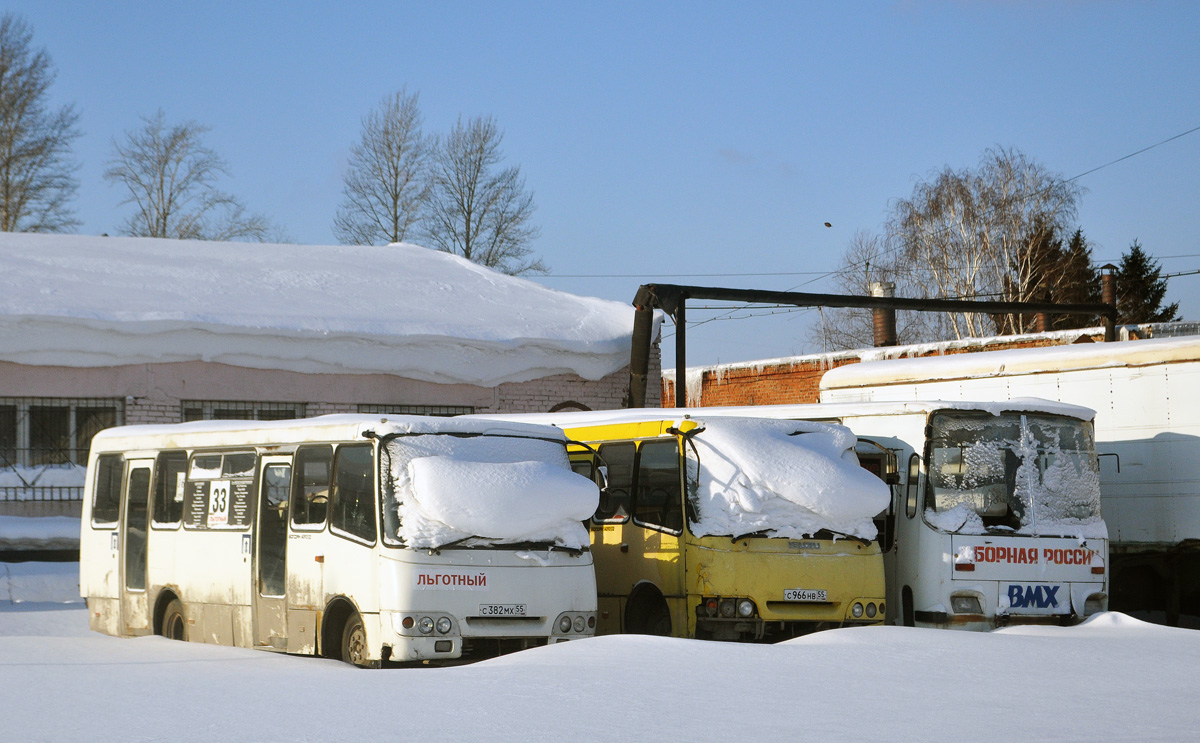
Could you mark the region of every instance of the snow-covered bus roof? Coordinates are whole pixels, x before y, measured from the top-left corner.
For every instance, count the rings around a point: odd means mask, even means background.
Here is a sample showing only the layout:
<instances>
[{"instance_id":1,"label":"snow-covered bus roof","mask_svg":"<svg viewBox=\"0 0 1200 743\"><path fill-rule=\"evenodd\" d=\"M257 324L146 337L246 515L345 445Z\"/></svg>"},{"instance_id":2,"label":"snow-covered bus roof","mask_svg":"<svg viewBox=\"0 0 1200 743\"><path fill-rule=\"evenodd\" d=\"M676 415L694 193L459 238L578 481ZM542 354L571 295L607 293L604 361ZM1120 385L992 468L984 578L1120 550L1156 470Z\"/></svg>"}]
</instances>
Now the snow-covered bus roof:
<instances>
[{"instance_id":1,"label":"snow-covered bus roof","mask_svg":"<svg viewBox=\"0 0 1200 743\"><path fill-rule=\"evenodd\" d=\"M944 356L871 361L843 366L829 371L822 377L820 385L822 390L962 379L1009 376L1083 369L1129 367L1200 360L1200 336L1085 344L952 354Z\"/></svg>"},{"instance_id":2,"label":"snow-covered bus roof","mask_svg":"<svg viewBox=\"0 0 1200 743\"><path fill-rule=\"evenodd\" d=\"M568 294L489 269L452 255L407 244L384 246L312 246L0 232L0 360L30 365L91 367L204 360L242 367L312 373L387 374L436 383L460 383L489 387L567 372L595 381L628 365L634 309L623 303Z\"/></svg>"},{"instance_id":3,"label":"snow-covered bus roof","mask_svg":"<svg viewBox=\"0 0 1200 743\"><path fill-rule=\"evenodd\" d=\"M470 433L494 435L528 436L554 440L565 440L561 430L531 422L519 422L476 420L464 417L457 418L393 415L340 414L304 419L276 421L198 421L189 423L121 426L102 430L93 438L91 448L95 452L150 449L155 448L198 448L239 445L282 445L310 441L361 441L365 432L372 431L381 436L391 433L437 434L450 433Z\"/></svg>"},{"instance_id":4,"label":"snow-covered bus roof","mask_svg":"<svg viewBox=\"0 0 1200 743\"><path fill-rule=\"evenodd\" d=\"M717 416L779 418L802 420L822 420L839 419L850 416L869 416L902 415L916 413L928 414L939 410L964 410L988 412L997 415L1007 412L1034 412L1055 414L1086 420L1095 418L1095 411L1086 407L1034 397L1023 397L999 402L993 401L933 400L896 402L849 402L747 406L725 406L674 408L642 408L594 411L567 411L552 413L510 414L484 414L466 417L490 420L515 421L548 424L564 428L639 421L682 419L686 417L697 419Z\"/></svg>"}]
</instances>

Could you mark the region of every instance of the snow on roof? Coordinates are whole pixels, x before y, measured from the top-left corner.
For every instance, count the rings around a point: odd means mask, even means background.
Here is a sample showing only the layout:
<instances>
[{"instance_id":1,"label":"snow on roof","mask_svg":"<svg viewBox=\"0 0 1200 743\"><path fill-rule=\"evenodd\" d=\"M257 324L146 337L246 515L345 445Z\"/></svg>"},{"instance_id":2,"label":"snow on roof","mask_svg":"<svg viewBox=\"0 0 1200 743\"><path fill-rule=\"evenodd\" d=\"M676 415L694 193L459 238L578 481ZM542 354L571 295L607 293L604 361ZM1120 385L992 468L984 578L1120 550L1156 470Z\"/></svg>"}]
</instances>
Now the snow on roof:
<instances>
[{"instance_id":1,"label":"snow on roof","mask_svg":"<svg viewBox=\"0 0 1200 743\"><path fill-rule=\"evenodd\" d=\"M1011 343L1034 341L1056 340L1066 344L1074 343L1079 337L1103 334L1104 328L1093 328L1052 331L1001 336L979 337L885 347L873 347L823 352L801 355L688 367L685 385L699 384L701 374L707 372L721 379L731 371L749 371L757 374L772 367L820 364L824 366L831 366L834 362L842 360L872 361L924 356L930 354L942 354L952 351L981 348L985 348L998 342ZM661 373L664 380L674 382L676 375L675 368L664 368Z\"/></svg>"},{"instance_id":2,"label":"snow on roof","mask_svg":"<svg viewBox=\"0 0 1200 743\"><path fill-rule=\"evenodd\" d=\"M952 354L947 356L874 361L844 366L828 371L821 379L821 390L888 384L898 384L939 380L1021 375L1031 373L1077 369L1121 367L1200 360L1200 335L1175 338L1099 343Z\"/></svg>"},{"instance_id":3,"label":"snow on roof","mask_svg":"<svg viewBox=\"0 0 1200 743\"><path fill-rule=\"evenodd\" d=\"M403 243L385 247L260 244L3 232L0 236L0 330L5 337L0 360L25 364L87 367L203 360L251 368L316 373L385 373L428 382L494 386L568 372L595 381L628 364L634 308L622 303L568 294L486 268L452 255Z\"/></svg>"}]
</instances>

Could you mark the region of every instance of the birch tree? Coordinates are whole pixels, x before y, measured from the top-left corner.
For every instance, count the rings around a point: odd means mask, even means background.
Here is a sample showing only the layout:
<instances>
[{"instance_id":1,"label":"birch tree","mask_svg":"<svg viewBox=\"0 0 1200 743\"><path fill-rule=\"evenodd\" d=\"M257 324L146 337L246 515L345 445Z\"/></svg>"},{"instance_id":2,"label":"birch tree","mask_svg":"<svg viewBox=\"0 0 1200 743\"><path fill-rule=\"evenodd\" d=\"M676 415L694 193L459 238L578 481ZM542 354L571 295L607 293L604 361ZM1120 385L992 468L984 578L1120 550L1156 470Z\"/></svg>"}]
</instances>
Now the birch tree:
<instances>
[{"instance_id":1,"label":"birch tree","mask_svg":"<svg viewBox=\"0 0 1200 743\"><path fill-rule=\"evenodd\" d=\"M34 48L32 31L22 19L10 13L0 16L0 232L61 232L79 225L68 205L78 189L78 181L72 176L79 166L72 157L71 144L81 133L76 127L78 116L71 105L53 108L48 105L48 90L57 77L46 50Z\"/></svg>"},{"instance_id":2,"label":"birch tree","mask_svg":"<svg viewBox=\"0 0 1200 743\"><path fill-rule=\"evenodd\" d=\"M334 231L341 243L368 245L403 241L421 215L430 192L425 175L428 147L427 141L421 130L422 119L418 106L418 95L401 90L384 99L377 108L363 119L360 141L352 147L348 170L344 176L344 200L335 218Z\"/></svg>"},{"instance_id":3,"label":"birch tree","mask_svg":"<svg viewBox=\"0 0 1200 743\"><path fill-rule=\"evenodd\" d=\"M218 179L227 174L227 165L218 154L203 144L202 137L210 129L191 120L169 126L161 109L155 115L142 118L142 127L125 133L124 138L113 142L113 155L104 174L105 180L124 187L127 193L121 204L133 204L135 208L120 230L130 236L224 241L233 240L266 241L274 229L265 217L249 212L240 199L217 188Z\"/></svg>"},{"instance_id":4,"label":"birch tree","mask_svg":"<svg viewBox=\"0 0 1200 743\"><path fill-rule=\"evenodd\" d=\"M544 273L547 269L540 259L530 259L530 243L539 235L539 229L531 223L534 206L532 193L527 191L518 166L501 167L503 159L500 147L503 136L492 117L476 117L465 123L460 118L451 132L438 140L432 159L429 201L423 221L424 232L433 247L512 275Z\"/></svg>"},{"instance_id":5,"label":"birch tree","mask_svg":"<svg viewBox=\"0 0 1200 743\"><path fill-rule=\"evenodd\" d=\"M1049 292L1046 282L1054 278L1038 270L1036 245L1048 235L1065 235L1084 190L1050 171L1014 149L987 149L978 169L956 171L946 167L915 186L912 197L895 202L888 228L889 249L902 256L912 284L920 288L923 296L958 299L997 299L1005 301L1035 301ZM953 338L988 336L997 330L992 317L984 314L949 314L947 318ZM1026 317L1011 316L1008 323L1017 332L1028 330Z\"/></svg>"}]
</instances>

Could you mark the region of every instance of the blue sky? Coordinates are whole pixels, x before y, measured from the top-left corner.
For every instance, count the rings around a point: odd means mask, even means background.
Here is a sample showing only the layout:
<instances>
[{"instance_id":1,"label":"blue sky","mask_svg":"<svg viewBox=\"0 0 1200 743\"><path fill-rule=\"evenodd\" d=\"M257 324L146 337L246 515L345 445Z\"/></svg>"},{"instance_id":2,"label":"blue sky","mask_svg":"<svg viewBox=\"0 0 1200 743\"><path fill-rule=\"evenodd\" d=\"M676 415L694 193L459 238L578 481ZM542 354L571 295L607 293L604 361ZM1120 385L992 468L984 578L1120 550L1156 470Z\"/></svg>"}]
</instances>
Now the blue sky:
<instances>
[{"instance_id":1,"label":"blue sky","mask_svg":"<svg viewBox=\"0 0 1200 743\"><path fill-rule=\"evenodd\" d=\"M225 158L232 174L222 185L281 226L298 243L329 244L349 148L359 136L361 117L401 86L419 93L428 132L446 132L460 116L493 115L505 132L504 151L534 192L541 235L533 247L553 272L537 280L556 289L629 302L639 284L654 281L783 290L837 291L827 278L856 230L880 231L893 199L910 196L915 180L940 167L973 167L988 146L1015 147L1063 177L1078 175L1200 126L1200 2L1090 2L644 3L461 3L71 2L18 0L4 5L26 19L58 69L52 100L76 105L84 135L76 145L81 185L76 205L82 233L113 232L127 213L118 191L100 178L115 138L161 107L170 122L192 119L211 127L205 142ZM1085 176L1079 221L1100 263L1117 260L1135 238L1172 273L1200 269L1200 136L1198 131ZM710 322L689 330L689 363L730 362L812 351L805 328L817 315L812 311ZM1170 279L1168 300L1181 302L1185 319L1200 320L1200 274ZM663 359L673 364L673 342L667 338ZM690 321L715 315L692 310Z\"/></svg>"}]
</instances>

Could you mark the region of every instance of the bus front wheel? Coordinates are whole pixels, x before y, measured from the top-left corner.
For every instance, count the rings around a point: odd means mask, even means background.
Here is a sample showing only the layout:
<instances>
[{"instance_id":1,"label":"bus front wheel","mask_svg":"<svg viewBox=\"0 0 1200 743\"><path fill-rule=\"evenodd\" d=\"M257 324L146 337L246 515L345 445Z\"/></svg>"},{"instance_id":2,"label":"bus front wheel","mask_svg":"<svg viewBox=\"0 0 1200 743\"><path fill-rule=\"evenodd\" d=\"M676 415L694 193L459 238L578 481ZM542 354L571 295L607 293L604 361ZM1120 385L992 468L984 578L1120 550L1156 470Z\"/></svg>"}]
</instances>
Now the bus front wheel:
<instances>
[{"instance_id":1,"label":"bus front wheel","mask_svg":"<svg viewBox=\"0 0 1200 743\"><path fill-rule=\"evenodd\" d=\"M342 632L341 653L343 661L359 667L370 667L371 663L368 659L367 643L364 624L360 615L356 611L347 620Z\"/></svg>"},{"instance_id":2,"label":"bus front wheel","mask_svg":"<svg viewBox=\"0 0 1200 743\"><path fill-rule=\"evenodd\" d=\"M187 627L183 604L176 598L171 600L164 611L161 634L168 639L183 641L187 641Z\"/></svg>"}]
</instances>

